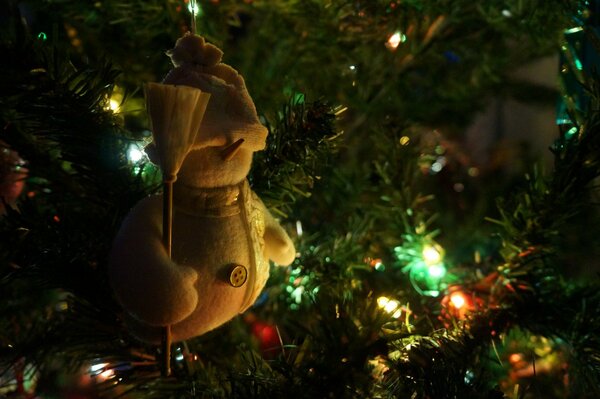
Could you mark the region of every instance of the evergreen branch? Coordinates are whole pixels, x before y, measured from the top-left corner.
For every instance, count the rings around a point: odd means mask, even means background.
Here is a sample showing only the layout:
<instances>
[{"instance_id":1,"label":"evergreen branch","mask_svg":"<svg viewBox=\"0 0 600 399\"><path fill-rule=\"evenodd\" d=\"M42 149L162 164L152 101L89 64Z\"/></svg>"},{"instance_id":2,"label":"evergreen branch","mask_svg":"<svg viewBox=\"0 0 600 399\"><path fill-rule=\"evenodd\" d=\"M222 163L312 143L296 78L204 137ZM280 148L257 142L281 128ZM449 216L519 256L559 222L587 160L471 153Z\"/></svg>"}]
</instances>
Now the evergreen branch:
<instances>
[{"instance_id":1,"label":"evergreen branch","mask_svg":"<svg viewBox=\"0 0 600 399\"><path fill-rule=\"evenodd\" d=\"M586 370L578 369L581 380L577 381L574 388L578 393L596 389L598 344L589 338L595 333L596 325L583 326L578 320L588 319L595 320L600 315L598 306L583 306L594 298L576 294L575 304L581 303L584 308L554 307L549 304L555 301L572 303L573 299L565 296L566 285L557 275L555 254L559 251L560 232L584 204L589 183L600 174L598 166L598 139L597 129L598 107L592 106L585 126L577 126L571 134L561 137L554 150L556 158L555 172L549 181L535 173L526 187L511 198L510 205L500 204L502 220L498 222L503 228L505 264L500 268L501 278L493 277L496 287L490 289L487 307L491 309L472 316L467 324L420 338L413 336L397 342L401 360L392 362L396 368L388 377L388 389L397 394L412 395L423 392L429 397L488 397L484 395L478 396L471 383L464 382L469 370L464 368L464 359L472 359L491 342L492 337L509 330L514 325L521 325L545 336L563 338L572 349L578 345L585 347L588 353L578 353L573 356L586 359L576 364L588 366ZM489 397L497 397L501 393L489 391ZM598 92L590 89L595 100ZM568 335L577 330L573 337Z\"/></svg>"},{"instance_id":2,"label":"evergreen branch","mask_svg":"<svg viewBox=\"0 0 600 399\"><path fill-rule=\"evenodd\" d=\"M274 109L283 96L283 86L315 92L350 106L349 131L371 134L387 149L368 173L330 173L329 187L314 185L336 143L332 111L324 105L290 102L274 120L266 152L258 155L252 177L253 186L279 215L289 215L306 195L334 190L316 210L337 207L327 218L313 224L324 228L305 240L303 254L291 270L300 269L300 276L314 279L306 284L303 306L285 322L297 344L280 359L270 362L250 350L235 351L225 329L195 344L206 357L197 370L179 370L175 380L158 379L151 348L142 348L143 366L129 349L136 346L120 324L103 269L111 237L128 208L153 189L141 173L133 174L120 151L129 135L104 105L117 74L109 63L101 62L97 68L70 65L62 54L22 41L7 47L6 74L1 80L0 114L7 142L29 161L32 185L38 193L2 220L3 252L0 331L2 365L9 367L22 355L44 367L55 357L71 369L102 358L125 379L116 392L111 380L99 387L107 396L184 397L354 397L411 395L417 397L500 397L479 369L470 381L469 366L480 364L480 356L495 336L518 325L545 336L560 337L572 351L577 393L598 387L598 300L594 285L568 290L556 261L561 231L586 201L586 186L598 173L597 108L588 123L560 140L556 148L557 166L551 181L535 174L523 191L501 207L505 263L481 296L490 309L473 315L465 324L432 333L427 315L412 327L385 316L374 300L377 291L403 281L378 282L362 259L362 251L381 253L401 233L418 229L427 237L431 221L421 207L427 196L417 195L417 147L400 148L396 134L413 121L464 123L488 94L500 85L508 68L552 48L566 17L546 2L520 0L475 4L471 1L412 1L384 5L340 0L329 2L236 2L202 3L208 15L202 22L218 41L245 48L233 55L263 109ZM171 21L183 19L169 2L166 14L156 2L125 4L107 0L101 6L66 1L46 3L60 27L71 18L85 45L112 37L137 37L126 45L109 45L125 66L135 53L132 48L152 44L153 61L178 33ZM369 360L388 354L387 343L399 352L383 384L370 376ZM246 14L251 22L236 25L240 29L267 21L259 34L246 33L234 40L217 21L241 20ZM371 147L355 161L350 151L340 158L340 168L372 161ZM394 51L383 49L383 43L397 29L409 39ZM399 129L381 134L371 127L383 120ZM142 29L135 22L139 9L148 26L160 14L160 24ZM163 67L139 66L143 76L155 75ZM364 145L362 137L349 135L348 144ZM281 69L287 72L286 78L269 84ZM376 196L377 209L362 209ZM37 294L10 302L28 290ZM349 201L336 207L336 196ZM23 312L35 310L29 321ZM349 199L342 194L356 190ZM318 77L305 72L319 70Z\"/></svg>"},{"instance_id":3,"label":"evergreen branch","mask_svg":"<svg viewBox=\"0 0 600 399\"><path fill-rule=\"evenodd\" d=\"M254 188L260 195L270 209L281 216L287 216L293 203L300 197L308 197L315 181L320 179L320 174L328 164L330 158L336 145L336 140L339 135L336 131L334 125L335 116L331 107L321 102L317 102L305 104L303 97L291 100L277 116L274 126L269 125L270 129L265 151L257 153L251 174L249 178Z\"/></svg>"},{"instance_id":4,"label":"evergreen branch","mask_svg":"<svg viewBox=\"0 0 600 399\"><path fill-rule=\"evenodd\" d=\"M549 180L537 174L530 178L525 188L517 193L506 203L499 202L504 249L503 253L506 263L499 268L499 276L489 289L486 310L474 315L465 326L434 334L402 348L402 355L414 360L415 356L422 360L406 362L409 366L420 365L411 372L399 369L399 375L408 375L410 379L424 383L417 391L432 389L442 386L460 387L460 378L464 378L466 370L459 370L454 383L437 379L434 368L441 364L442 377L448 379L461 358L475 356L480 349L488 345L492 337L507 331L515 325L519 325L544 336L564 339L571 351L578 371L572 388L577 392L597 392L600 347L593 337L598 327L596 322L600 317L600 307L595 304L597 298L595 284L590 284L583 289L569 290L567 285L560 277L561 272L556 266L556 254L560 249L560 232L585 203L589 184L600 175L600 135L598 119L600 115L598 86L594 84L590 90L593 100L585 125L576 126L577 134L564 135L558 140L554 150L556 159L554 172ZM455 343L447 343L447 334L451 335ZM432 396L441 395L438 391L431 391ZM581 323L588 319L593 323Z\"/></svg>"}]
</instances>

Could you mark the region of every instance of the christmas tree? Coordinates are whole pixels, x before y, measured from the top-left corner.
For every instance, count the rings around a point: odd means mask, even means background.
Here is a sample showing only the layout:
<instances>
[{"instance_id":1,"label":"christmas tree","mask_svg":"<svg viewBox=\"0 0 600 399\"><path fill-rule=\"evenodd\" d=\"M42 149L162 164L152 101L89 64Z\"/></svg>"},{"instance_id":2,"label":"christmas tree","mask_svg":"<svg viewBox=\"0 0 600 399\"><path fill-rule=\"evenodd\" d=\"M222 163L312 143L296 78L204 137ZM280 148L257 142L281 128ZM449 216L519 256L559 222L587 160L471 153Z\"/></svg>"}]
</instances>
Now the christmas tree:
<instances>
[{"instance_id":1,"label":"christmas tree","mask_svg":"<svg viewBox=\"0 0 600 399\"><path fill-rule=\"evenodd\" d=\"M0 396L23 398L503 398L595 398L600 396L600 287L597 276L600 223L596 202L600 160L600 81L594 67L600 50L599 5L595 0L511 0L476 2L469 0L312 0L96 1L9 0L0 5L0 119L0 195L2 199L0 262ZM170 346L171 375L164 373L165 348L138 340L127 327L126 316L109 282L109 254L126 214L144 197L162 192L162 172L146 154L152 135L142 85L161 81L173 66L164 52L192 28L224 52L223 61L241 73L268 135L265 149L255 153L248 183L291 237L297 253L291 266L271 265L267 285L250 308L221 327ZM550 65L551 84L540 83L541 65ZM515 118L524 103L535 112ZM536 131L535 117L550 131Z\"/></svg>"}]
</instances>

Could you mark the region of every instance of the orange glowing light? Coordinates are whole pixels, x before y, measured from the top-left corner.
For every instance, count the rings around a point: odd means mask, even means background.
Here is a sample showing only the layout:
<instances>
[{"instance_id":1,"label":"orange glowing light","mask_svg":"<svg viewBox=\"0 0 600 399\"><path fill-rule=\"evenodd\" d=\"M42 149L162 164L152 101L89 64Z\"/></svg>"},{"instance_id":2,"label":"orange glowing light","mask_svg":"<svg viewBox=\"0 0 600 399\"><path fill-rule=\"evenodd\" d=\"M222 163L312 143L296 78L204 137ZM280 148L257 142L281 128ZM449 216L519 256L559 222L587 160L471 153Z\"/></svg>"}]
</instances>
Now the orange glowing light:
<instances>
[{"instance_id":1,"label":"orange glowing light","mask_svg":"<svg viewBox=\"0 0 600 399\"><path fill-rule=\"evenodd\" d=\"M465 306L466 302L467 302L465 297L463 293L457 292L456 292L451 295L450 300L452 304L456 309L460 309Z\"/></svg>"},{"instance_id":2,"label":"orange glowing light","mask_svg":"<svg viewBox=\"0 0 600 399\"><path fill-rule=\"evenodd\" d=\"M523 359L521 354L517 353L514 353L509 356L509 362L514 365L522 361Z\"/></svg>"}]
</instances>

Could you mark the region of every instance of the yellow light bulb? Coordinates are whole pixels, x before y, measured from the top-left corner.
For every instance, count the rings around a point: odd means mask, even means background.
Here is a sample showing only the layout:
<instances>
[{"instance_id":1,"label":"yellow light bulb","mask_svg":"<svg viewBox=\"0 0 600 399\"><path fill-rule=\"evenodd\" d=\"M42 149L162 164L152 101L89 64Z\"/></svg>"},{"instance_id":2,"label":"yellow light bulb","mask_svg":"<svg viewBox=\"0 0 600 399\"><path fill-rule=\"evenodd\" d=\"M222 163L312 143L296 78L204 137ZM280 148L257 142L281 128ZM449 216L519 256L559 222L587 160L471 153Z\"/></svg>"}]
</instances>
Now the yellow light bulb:
<instances>
[{"instance_id":1,"label":"yellow light bulb","mask_svg":"<svg viewBox=\"0 0 600 399\"><path fill-rule=\"evenodd\" d=\"M378 306L386 312L392 315L393 318L399 318L402 313L402 309L399 309L400 305L398 301L382 296L377 299Z\"/></svg>"},{"instance_id":2,"label":"yellow light bulb","mask_svg":"<svg viewBox=\"0 0 600 399\"><path fill-rule=\"evenodd\" d=\"M394 300L390 300L385 306L384 309L386 312L391 313L395 311L398 308L399 304L398 302Z\"/></svg>"},{"instance_id":3,"label":"yellow light bulb","mask_svg":"<svg viewBox=\"0 0 600 399\"><path fill-rule=\"evenodd\" d=\"M389 302L389 298L388 298L384 296L379 296L377 300L378 305L380 308L384 308L387 303Z\"/></svg>"},{"instance_id":4,"label":"yellow light bulb","mask_svg":"<svg viewBox=\"0 0 600 399\"><path fill-rule=\"evenodd\" d=\"M120 102L119 102L116 100L111 98L109 101L109 109L113 111L113 112L117 112L120 108Z\"/></svg>"}]
</instances>

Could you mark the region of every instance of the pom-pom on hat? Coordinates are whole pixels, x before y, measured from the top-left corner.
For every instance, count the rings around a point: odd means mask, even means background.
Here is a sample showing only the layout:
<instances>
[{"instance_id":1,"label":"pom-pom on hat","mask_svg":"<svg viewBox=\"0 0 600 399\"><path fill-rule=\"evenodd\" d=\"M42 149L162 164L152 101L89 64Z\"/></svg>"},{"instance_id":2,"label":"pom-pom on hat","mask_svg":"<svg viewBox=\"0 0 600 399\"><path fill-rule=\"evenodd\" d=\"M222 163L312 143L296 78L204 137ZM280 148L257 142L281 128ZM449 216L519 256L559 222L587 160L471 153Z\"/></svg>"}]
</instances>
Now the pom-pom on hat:
<instances>
[{"instance_id":1,"label":"pom-pom on hat","mask_svg":"<svg viewBox=\"0 0 600 399\"><path fill-rule=\"evenodd\" d=\"M220 49L213 45L205 42L204 38L200 36L189 33L177 40L175 48L167 51L166 53L171 59L175 67L177 67L187 64L197 65L207 67L214 66L221 62L223 53Z\"/></svg>"},{"instance_id":2,"label":"pom-pom on hat","mask_svg":"<svg viewBox=\"0 0 600 399\"><path fill-rule=\"evenodd\" d=\"M215 46L206 42L201 36L188 33L177 40L175 47L167 52L175 68L170 71L164 80L163 84L183 85L197 88L211 95L195 144L193 148L224 145L234 142L240 139L244 139L244 146L256 151L263 149L268 131L260 122L253 102L247 90L243 77L229 65L221 63L223 52Z\"/></svg>"}]
</instances>

